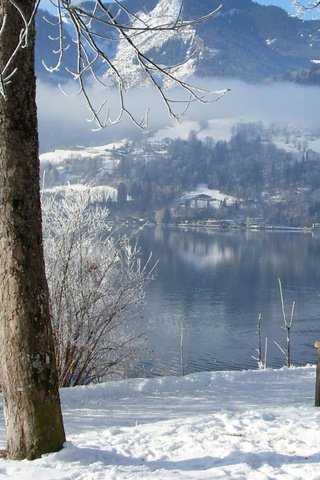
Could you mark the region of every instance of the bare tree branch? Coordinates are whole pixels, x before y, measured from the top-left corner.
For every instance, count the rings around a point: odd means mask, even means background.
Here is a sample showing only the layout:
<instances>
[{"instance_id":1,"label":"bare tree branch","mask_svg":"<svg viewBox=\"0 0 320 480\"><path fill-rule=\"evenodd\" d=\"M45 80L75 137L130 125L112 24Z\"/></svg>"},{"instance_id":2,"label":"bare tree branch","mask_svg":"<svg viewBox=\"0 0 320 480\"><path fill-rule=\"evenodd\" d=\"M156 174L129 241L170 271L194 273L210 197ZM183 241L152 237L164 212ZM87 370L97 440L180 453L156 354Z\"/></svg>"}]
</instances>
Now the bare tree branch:
<instances>
[{"instance_id":1,"label":"bare tree branch","mask_svg":"<svg viewBox=\"0 0 320 480\"><path fill-rule=\"evenodd\" d=\"M186 54L185 58L173 65L162 65L149 54L155 41L159 45L183 35L184 40L189 42L190 49L194 41L195 32L194 28L197 24L214 19L220 14L221 6L202 16L189 20L182 19L184 0L173 0L169 7L160 0L155 8L147 14L131 12L123 3L118 0L106 5L101 0L85 3L66 0L52 0L52 4L56 9L57 45L54 51L57 56L57 62L51 66L43 63L48 72L54 72L62 68L65 53L70 46L66 41L64 33L66 29L73 28L73 41L76 47L75 67L64 67L78 84L77 94L83 95L91 116L88 120L95 123L94 131L118 123L126 116L141 129L147 125L148 109L141 119L130 109L126 95L133 86L126 77L120 57L120 50L126 57L125 61L133 66L136 85L148 84L155 89L164 103L170 116L178 120L184 115L190 105L195 102L206 103L219 100L228 90L212 91L203 89L181 79L180 69L194 61L197 52L196 48ZM119 111L113 119L108 92L97 106L91 96L92 81L98 84L110 93L110 87L116 86L119 105ZM25 26L12 56L27 42L28 26L32 20L25 18L17 0L10 0L20 12ZM10 80L6 72L13 62L10 58L8 63L0 75L0 92L5 96L6 83ZM170 98L169 88L178 87L183 95L178 101ZM110 42L116 42L119 46L115 56L111 53ZM3 19L0 35L5 31L5 19ZM65 94L65 88L61 87Z\"/></svg>"},{"instance_id":2,"label":"bare tree branch","mask_svg":"<svg viewBox=\"0 0 320 480\"><path fill-rule=\"evenodd\" d=\"M310 12L318 10L320 6L320 0L309 1L305 0L292 0L292 5L296 12L297 16L303 18Z\"/></svg>"},{"instance_id":3,"label":"bare tree branch","mask_svg":"<svg viewBox=\"0 0 320 480\"><path fill-rule=\"evenodd\" d=\"M16 8L20 15L24 25L20 32L19 38L17 38L17 44L13 46L12 54L6 61L0 72L0 94L6 100L6 86L10 83L11 79L15 74L17 70L13 65L16 56L19 50L24 48L28 45L28 41L29 29L33 21L40 2L40 0L36 0L35 6L30 17L31 18L27 18L22 8L17 1L13 0L9 0L9 4ZM0 30L0 42L2 37L6 32L6 26L7 14L3 17Z\"/></svg>"}]
</instances>

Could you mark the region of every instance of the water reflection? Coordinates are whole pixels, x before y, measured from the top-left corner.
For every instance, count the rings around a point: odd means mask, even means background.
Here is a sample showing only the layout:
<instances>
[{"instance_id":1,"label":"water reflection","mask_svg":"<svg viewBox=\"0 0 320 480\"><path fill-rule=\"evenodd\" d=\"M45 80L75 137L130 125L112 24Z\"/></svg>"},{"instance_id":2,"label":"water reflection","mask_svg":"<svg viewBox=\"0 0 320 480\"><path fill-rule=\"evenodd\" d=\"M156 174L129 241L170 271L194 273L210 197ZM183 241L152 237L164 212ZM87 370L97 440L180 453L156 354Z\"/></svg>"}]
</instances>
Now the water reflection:
<instances>
[{"instance_id":1,"label":"water reflection","mask_svg":"<svg viewBox=\"0 0 320 480\"><path fill-rule=\"evenodd\" d=\"M258 315L262 314L262 337L268 337L268 366L275 367L284 365L283 355L273 342L285 345L285 333L282 327L281 311L277 278L281 278L284 290L286 306L289 314L292 301L296 300L296 313L292 333L292 357L295 364L299 365L315 361L314 341L320 336L320 273L319 269L320 239L309 234L277 232L252 232L244 231L226 232L158 227L154 229L145 229L140 235L140 243L145 256L152 250L154 257L160 260L156 280L148 287L144 317L136 327L138 331L147 331L148 339L152 354L147 360L147 374L181 374L181 362L185 373L202 370L256 368L256 362L252 357L256 352L256 326ZM181 337L183 337L183 349L181 349Z\"/></svg>"}]
</instances>

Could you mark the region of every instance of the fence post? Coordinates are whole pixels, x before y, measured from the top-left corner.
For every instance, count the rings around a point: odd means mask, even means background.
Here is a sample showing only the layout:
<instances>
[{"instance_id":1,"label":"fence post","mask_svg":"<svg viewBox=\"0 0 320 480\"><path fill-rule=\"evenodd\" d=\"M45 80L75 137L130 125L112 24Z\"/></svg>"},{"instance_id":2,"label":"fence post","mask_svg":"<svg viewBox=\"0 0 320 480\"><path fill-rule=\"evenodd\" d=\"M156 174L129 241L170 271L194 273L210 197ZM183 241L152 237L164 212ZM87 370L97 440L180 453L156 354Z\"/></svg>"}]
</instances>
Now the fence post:
<instances>
[{"instance_id":1,"label":"fence post","mask_svg":"<svg viewBox=\"0 0 320 480\"><path fill-rule=\"evenodd\" d=\"M317 340L314 345L317 350L317 357L316 376L316 381L315 400L315 406L320 406L320 340Z\"/></svg>"}]
</instances>

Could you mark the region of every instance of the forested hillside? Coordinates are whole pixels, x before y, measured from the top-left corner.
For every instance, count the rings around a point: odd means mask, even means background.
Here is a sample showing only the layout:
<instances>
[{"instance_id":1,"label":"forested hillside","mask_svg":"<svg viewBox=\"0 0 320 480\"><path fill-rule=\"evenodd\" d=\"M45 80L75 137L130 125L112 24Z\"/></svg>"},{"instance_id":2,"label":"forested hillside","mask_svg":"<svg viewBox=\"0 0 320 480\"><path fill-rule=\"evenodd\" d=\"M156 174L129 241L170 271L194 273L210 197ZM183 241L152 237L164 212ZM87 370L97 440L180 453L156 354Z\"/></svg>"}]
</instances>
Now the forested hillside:
<instances>
[{"instance_id":1,"label":"forested hillside","mask_svg":"<svg viewBox=\"0 0 320 480\"><path fill-rule=\"evenodd\" d=\"M234 218L240 223L248 217L262 217L264 223L291 225L307 225L320 221L320 156L309 148L306 141L296 141L296 152L277 147L272 141L272 132L258 124L240 125L233 128L233 136L229 142L209 139L203 142L197 139L196 134L192 133L187 140L176 139L161 145L146 144L143 155L142 146L133 143L130 148L131 153L121 159L117 171L118 179L130 198L127 206L134 210L152 212L167 207L171 208L172 216L179 218L199 219L214 218ZM237 198L237 202L229 205L222 201L218 209L215 204L211 207L209 198L206 209L202 204L200 208L192 207L192 202L185 201L185 193L196 188L200 184L204 184L210 189L219 191Z\"/></svg>"},{"instance_id":2,"label":"forested hillside","mask_svg":"<svg viewBox=\"0 0 320 480\"><path fill-rule=\"evenodd\" d=\"M312 136L309 143L306 137L299 137L299 133L286 127L282 130L274 126L264 127L261 123L235 124L229 141L211 139L199 140L193 131L186 140L180 138L155 141L140 138L109 146L54 153L42 156L42 169L45 173L45 182L47 187L68 183L95 184L97 189L106 189L100 201L107 202L113 216L123 218L131 215L156 218L161 222L165 211L167 221L210 219L232 219L239 225L246 222L248 218L254 218L265 224L305 226L320 221L320 156L312 147L315 140ZM227 197L232 197L235 201L228 201Z\"/></svg>"},{"instance_id":3,"label":"forested hillside","mask_svg":"<svg viewBox=\"0 0 320 480\"><path fill-rule=\"evenodd\" d=\"M202 76L224 76L238 78L252 82L280 79L299 80L314 82L319 80L317 76L308 74L312 60L320 58L320 21L303 21L289 16L286 11L274 6L265 7L250 0L198 0L185 0L183 14L184 19L193 19L206 14L222 4L221 14L216 18L194 26L195 33L191 44L185 45L183 39L168 40L167 47L159 51L156 45L151 46L150 54L159 62L165 54L165 64L174 64L181 61L181 51L196 51L195 74ZM64 67L72 68L75 46L71 39L72 29L66 24L64 32L65 54L64 63L54 75L48 74L42 63L43 58L48 66L56 66L58 55L52 51L58 48L57 42L51 40L58 35L54 26L55 20L50 14L39 11L37 19L37 40L36 61L38 77L47 81L56 82L70 78ZM156 0L126 0L126 8L135 11L150 11L156 4ZM117 38L102 40L111 60L115 56L118 48ZM110 10L116 16L118 7L110 2ZM101 74L106 71L105 63L101 68ZM43 17L49 18L49 24Z\"/></svg>"}]
</instances>

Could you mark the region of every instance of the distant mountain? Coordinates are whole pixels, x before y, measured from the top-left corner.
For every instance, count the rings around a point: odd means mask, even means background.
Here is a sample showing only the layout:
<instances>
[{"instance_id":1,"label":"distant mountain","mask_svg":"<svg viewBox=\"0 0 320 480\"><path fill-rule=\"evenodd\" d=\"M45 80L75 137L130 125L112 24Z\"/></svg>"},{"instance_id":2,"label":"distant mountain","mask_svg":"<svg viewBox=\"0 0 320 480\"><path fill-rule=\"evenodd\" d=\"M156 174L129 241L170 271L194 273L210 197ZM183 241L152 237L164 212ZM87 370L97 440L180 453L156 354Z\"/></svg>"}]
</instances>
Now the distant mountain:
<instances>
[{"instance_id":1,"label":"distant mountain","mask_svg":"<svg viewBox=\"0 0 320 480\"><path fill-rule=\"evenodd\" d=\"M204 54L198 65L198 72L203 75L220 75L235 77L250 81L259 81L282 77L293 71L309 68L311 60L320 58L320 39L319 35L320 21L303 21L291 17L281 8L270 6L262 6L249 0L224 0L221 15L214 21L199 25L198 33L204 44ZM186 10L192 17L196 12L192 1L186 0ZM218 4L219 2L202 1L208 6ZM214 49L209 62L206 54Z\"/></svg>"},{"instance_id":2,"label":"distant mountain","mask_svg":"<svg viewBox=\"0 0 320 480\"><path fill-rule=\"evenodd\" d=\"M309 78L319 78L308 74L313 60L320 59L320 21L304 21L289 16L286 11L274 6L262 6L250 0L224 0L221 14L215 19L194 26L195 34L194 41L199 54L195 66L195 73L201 76L226 76L256 82L278 79L296 80L302 78L306 84ZM36 55L36 62L38 77L45 80L60 81L69 76L63 67L55 77L46 71L41 62L43 58L48 65L56 64L57 55L51 52L56 46L47 36L56 36L56 28L43 20L43 12L39 11L37 19L38 37ZM170 64L180 61L183 50L181 39L176 41L168 39L166 47L163 43L161 50L155 45L150 44L150 51L156 60ZM189 19L204 15L221 4L220 0L184 0L184 18ZM125 0L126 7L136 12L150 10L157 4L157 0ZM67 66L74 64L75 46L70 39L70 46L66 53L65 61ZM112 59L116 55L117 43L113 41L105 45ZM54 16L46 15L54 24ZM115 9L115 5L109 7Z\"/></svg>"}]
</instances>

